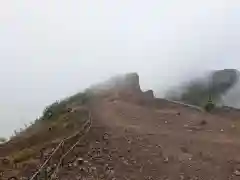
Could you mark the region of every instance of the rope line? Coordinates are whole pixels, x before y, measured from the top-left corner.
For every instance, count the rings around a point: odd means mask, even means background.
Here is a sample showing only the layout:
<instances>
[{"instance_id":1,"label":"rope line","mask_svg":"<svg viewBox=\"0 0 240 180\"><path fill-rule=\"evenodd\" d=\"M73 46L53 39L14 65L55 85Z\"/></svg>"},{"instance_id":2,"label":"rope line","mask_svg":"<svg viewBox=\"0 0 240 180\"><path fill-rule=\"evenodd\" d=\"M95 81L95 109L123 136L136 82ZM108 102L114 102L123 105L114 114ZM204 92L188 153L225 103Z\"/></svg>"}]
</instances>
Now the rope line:
<instances>
[{"instance_id":1,"label":"rope line","mask_svg":"<svg viewBox=\"0 0 240 180\"><path fill-rule=\"evenodd\" d=\"M86 129L86 130L82 135L80 138L74 145L70 147L68 151L64 154L62 156L59 161L59 163L58 163L56 168L52 175L51 180L56 176L59 171L60 167L61 166L63 161L68 154L77 146L84 136L85 135L88 133L91 127L91 123L92 123L90 120L89 125Z\"/></svg>"},{"instance_id":2,"label":"rope line","mask_svg":"<svg viewBox=\"0 0 240 180\"><path fill-rule=\"evenodd\" d=\"M81 130L74 134L62 140L54 150L48 158L40 167L37 172L33 173L35 174L28 180L36 180L43 170L45 170L46 167L55 154L56 154L61 147L63 148L67 141L68 141L79 136L80 136L75 144L69 148L67 152L62 155L55 169L48 177L51 177L51 180L53 176L51 175L56 174L57 174L62 162L67 155L74 149L81 140L84 135L90 130L92 123L91 114L89 111L89 116L88 120L84 123L81 129Z\"/></svg>"}]
</instances>

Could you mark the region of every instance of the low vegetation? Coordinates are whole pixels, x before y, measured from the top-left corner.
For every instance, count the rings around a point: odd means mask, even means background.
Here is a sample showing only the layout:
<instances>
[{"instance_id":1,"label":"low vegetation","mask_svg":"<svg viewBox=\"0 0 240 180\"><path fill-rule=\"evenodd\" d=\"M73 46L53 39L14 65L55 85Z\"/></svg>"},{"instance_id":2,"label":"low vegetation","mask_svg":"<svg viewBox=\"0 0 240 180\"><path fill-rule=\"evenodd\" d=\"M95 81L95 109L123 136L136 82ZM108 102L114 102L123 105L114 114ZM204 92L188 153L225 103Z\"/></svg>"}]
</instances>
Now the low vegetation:
<instances>
[{"instance_id":1,"label":"low vegetation","mask_svg":"<svg viewBox=\"0 0 240 180\"><path fill-rule=\"evenodd\" d=\"M0 143L4 143L8 140L6 138L2 137L0 137Z\"/></svg>"},{"instance_id":2,"label":"low vegetation","mask_svg":"<svg viewBox=\"0 0 240 180\"><path fill-rule=\"evenodd\" d=\"M84 106L88 103L89 99L92 97L92 93L89 91L83 91L85 92L80 92L72 96L70 96L62 100L58 101L55 102L45 108L43 112L41 117L37 118L31 125L27 126L23 129L14 132L14 133L10 138L10 140L13 140L18 137L22 137L29 138L35 136L40 132L44 132L48 133L51 132L55 132L50 134L52 135L50 136L59 136L59 134L64 134L63 132L61 133L61 132L64 128L65 127L73 127L77 126L81 120L84 120L87 118L87 114L89 114L84 111ZM73 111L75 107L82 107L83 109L78 109L77 115L76 113L68 113ZM71 122L67 120L71 119ZM2 142L6 140L2 139ZM80 121L74 121L76 120L80 120ZM1 140L0 138L0 142L1 144Z\"/></svg>"},{"instance_id":3,"label":"low vegetation","mask_svg":"<svg viewBox=\"0 0 240 180\"><path fill-rule=\"evenodd\" d=\"M210 112L215 108L215 104L210 100L209 100L204 107L204 108L206 112Z\"/></svg>"},{"instance_id":4,"label":"low vegetation","mask_svg":"<svg viewBox=\"0 0 240 180\"><path fill-rule=\"evenodd\" d=\"M70 106L72 105L76 106L81 105L85 105L88 101L91 95L90 93L86 92L80 92L82 93L78 93L63 100L54 102L54 103L48 106L44 109L42 117L39 119L46 120L53 119L61 114L65 113L72 110Z\"/></svg>"},{"instance_id":5,"label":"low vegetation","mask_svg":"<svg viewBox=\"0 0 240 180\"><path fill-rule=\"evenodd\" d=\"M25 149L21 151L16 152L16 153L11 156L12 162L15 164L24 162L28 160L36 153L33 149L28 148L26 149Z\"/></svg>"}]
</instances>

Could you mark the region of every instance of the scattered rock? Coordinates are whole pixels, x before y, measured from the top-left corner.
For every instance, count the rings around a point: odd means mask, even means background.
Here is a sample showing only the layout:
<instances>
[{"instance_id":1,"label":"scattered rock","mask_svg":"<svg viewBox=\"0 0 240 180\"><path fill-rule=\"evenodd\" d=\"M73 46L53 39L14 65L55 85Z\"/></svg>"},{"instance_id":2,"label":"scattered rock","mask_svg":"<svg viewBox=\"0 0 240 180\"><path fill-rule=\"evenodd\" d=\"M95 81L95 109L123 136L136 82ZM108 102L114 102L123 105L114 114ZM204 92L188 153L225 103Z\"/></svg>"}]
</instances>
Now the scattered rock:
<instances>
[{"instance_id":1,"label":"scattered rock","mask_svg":"<svg viewBox=\"0 0 240 180\"><path fill-rule=\"evenodd\" d=\"M83 165L84 161L83 158L77 158L75 162L74 161L74 166L79 166Z\"/></svg>"},{"instance_id":2,"label":"scattered rock","mask_svg":"<svg viewBox=\"0 0 240 180\"><path fill-rule=\"evenodd\" d=\"M103 136L103 140L108 140L109 138L109 136L106 132Z\"/></svg>"},{"instance_id":3,"label":"scattered rock","mask_svg":"<svg viewBox=\"0 0 240 180\"><path fill-rule=\"evenodd\" d=\"M239 176L240 176L240 170L235 170L234 173L234 175Z\"/></svg>"},{"instance_id":4,"label":"scattered rock","mask_svg":"<svg viewBox=\"0 0 240 180\"><path fill-rule=\"evenodd\" d=\"M82 172L87 172L87 171L85 167L81 167L78 169Z\"/></svg>"},{"instance_id":5,"label":"scattered rock","mask_svg":"<svg viewBox=\"0 0 240 180\"><path fill-rule=\"evenodd\" d=\"M168 163L169 162L169 158L167 157L165 157L163 161L164 163Z\"/></svg>"},{"instance_id":6,"label":"scattered rock","mask_svg":"<svg viewBox=\"0 0 240 180\"><path fill-rule=\"evenodd\" d=\"M1 160L1 164L4 165L9 165L10 164L10 160L7 158L2 158Z\"/></svg>"},{"instance_id":7,"label":"scattered rock","mask_svg":"<svg viewBox=\"0 0 240 180\"><path fill-rule=\"evenodd\" d=\"M95 167L90 167L89 170L90 173L94 172L98 169Z\"/></svg>"},{"instance_id":8,"label":"scattered rock","mask_svg":"<svg viewBox=\"0 0 240 180\"><path fill-rule=\"evenodd\" d=\"M102 180L104 177L104 175L102 174L99 176Z\"/></svg>"},{"instance_id":9,"label":"scattered rock","mask_svg":"<svg viewBox=\"0 0 240 180\"><path fill-rule=\"evenodd\" d=\"M125 165L129 165L128 161L124 159L123 162Z\"/></svg>"},{"instance_id":10,"label":"scattered rock","mask_svg":"<svg viewBox=\"0 0 240 180\"><path fill-rule=\"evenodd\" d=\"M203 120L200 122L200 126L201 125L203 126L207 124L207 121Z\"/></svg>"},{"instance_id":11,"label":"scattered rock","mask_svg":"<svg viewBox=\"0 0 240 180\"><path fill-rule=\"evenodd\" d=\"M153 180L153 177L151 176L147 176L143 178L146 180Z\"/></svg>"},{"instance_id":12,"label":"scattered rock","mask_svg":"<svg viewBox=\"0 0 240 180\"><path fill-rule=\"evenodd\" d=\"M86 160L84 160L84 163L87 164L89 162Z\"/></svg>"},{"instance_id":13,"label":"scattered rock","mask_svg":"<svg viewBox=\"0 0 240 180\"><path fill-rule=\"evenodd\" d=\"M185 179L184 175L181 175L179 176L180 180L184 180Z\"/></svg>"},{"instance_id":14,"label":"scattered rock","mask_svg":"<svg viewBox=\"0 0 240 180\"><path fill-rule=\"evenodd\" d=\"M48 173L52 170L52 169L49 165L46 170Z\"/></svg>"},{"instance_id":15,"label":"scattered rock","mask_svg":"<svg viewBox=\"0 0 240 180\"><path fill-rule=\"evenodd\" d=\"M180 162L187 161L191 161L193 157L192 154L186 153L182 153L184 154L180 154L178 157L178 158Z\"/></svg>"},{"instance_id":16,"label":"scattered rock","mask_svg":"<svg viewBox=\"0 0 240 180\"><path fill-rule=\"evenodd\" d=\"M192 126L187 128L189 128L189 130L195 131L199 131L203 129L202 127L198 126Z\"/></svg>"},{"instance_id":17,"label":"scattered rock","mask_svg":"<svg viewBox=\"0 0 240 180\"><path fill-rule=\"evenodd\" d=\"M133 142L129 139L127 139L128 144L131 144Z\"/></svg>"},{"instance_id":18,"label":"scattered rock","mask_svg":"<svg viewBox=\"0 0 240 180\"><path fill-rule=\"evenodd\" d=\"M232 123L231 128L235 128L237 127L233 124Z\"/></svg>"},{"instance_id":19,"label":"scattered rock","mask_svg":"<svg viewBox=\"0 0 240 180\"><path fill-rule=\"evenodd\" d=\"M188 149L186 147L182 146L181 148L180 146L181 151L184 153L188 153Z\"/></svg>"}]
</instances>

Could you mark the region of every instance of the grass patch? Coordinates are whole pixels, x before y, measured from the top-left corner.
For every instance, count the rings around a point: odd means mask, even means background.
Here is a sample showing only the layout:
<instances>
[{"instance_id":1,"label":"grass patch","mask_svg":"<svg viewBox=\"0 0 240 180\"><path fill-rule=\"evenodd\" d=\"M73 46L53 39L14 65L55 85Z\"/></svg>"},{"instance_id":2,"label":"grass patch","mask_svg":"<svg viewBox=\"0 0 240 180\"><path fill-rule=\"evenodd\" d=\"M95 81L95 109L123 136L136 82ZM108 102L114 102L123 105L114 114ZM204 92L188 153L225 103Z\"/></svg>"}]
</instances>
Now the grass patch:
<instances>
[{"instance_id":1,"label":"grass patch","mask_svg":"<svg viewBox=\"0 0 240 180\"><path fill-rule=\"evenodd\" d=\"M91 97L91 93L87 92L81 92L60 101L57 101L52 104L48 106L44 109L42 117L41 116L40 120L52 120L56 118L60 115L71 111L72 110L68 107L74 104L76 106L80 105L84 105L88 102L90 97Z\"/></svg>"},{"instance_id":2,"label":"grass patch","mask_svg":"<svg viewBox=\"0 0 240 180\"><path fill-rule=\"evenodd\" d=\"M13 157L11 158L13 163L15 164L24 162L32 158L36 152L32 149L24 149L21 151L17 152L11 156Z\"/></svg>"}]
</instances>

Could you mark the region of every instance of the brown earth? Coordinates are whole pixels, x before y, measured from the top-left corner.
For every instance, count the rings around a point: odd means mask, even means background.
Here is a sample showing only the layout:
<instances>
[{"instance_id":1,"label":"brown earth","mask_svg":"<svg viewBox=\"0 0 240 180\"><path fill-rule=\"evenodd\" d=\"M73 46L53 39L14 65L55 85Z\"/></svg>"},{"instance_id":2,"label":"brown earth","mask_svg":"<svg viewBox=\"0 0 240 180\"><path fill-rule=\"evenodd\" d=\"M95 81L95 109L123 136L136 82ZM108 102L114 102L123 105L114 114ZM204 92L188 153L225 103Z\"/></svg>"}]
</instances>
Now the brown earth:
<instances>
[{"instance_id":1,"label":"brown earth","mask_svg":"<svg viewBox=\"0 0 240 180\"><path fill-rule=\"evenodd\" d=\"M59 175L60 179L80 179L88 175L89 179L169 179L239 179L240 173L240 153L239 155L240 143L239 137L240 133L240 124L238 119L222 118L217 115L213 115L198 111L182 105L175 105L175 108L168 108L167 104L164 108L142 106L120 100L113 101L101 100L92 106L93 116L93 125L90 131L86 137L86 146L74 149L74 153L86 161L82 166L70 167L65 167Z\"/></svg>"},{"instance_id":2,"label":"brown earth","mask_svg":"<svg viewBox=\"0 0 240 180\"><path fill-rule=\"evenodd\" d=\"M238 111L230 112L220 111L209 114L193 107L164 100L153 98L152 93L148 92L143 94L139 92L134 95L130 92L126 93L118 92L114 92L91 100L88 107L92 115L92 126L80 142L66 158L62 167L57 175L59 179L64 180L86 179L99 180L163 180L198 180L207 180L214 179L218 180L235 179L240 179L240 124ZM6 172L2 179L6 179L12 175L30 177L38 168L38 166L41 162L38 156L32 156L31 163L27 162L25 166L15 167L11 166L1 165L0 169ZM12 153L19 150L16 146L14 150L12 142L0 148L0 157L7 157ZM41 148L45 146L45 152L58 145L50 140L48 145L42 145ZM61 154L53 160L57 163Z\"/></svg>"},{"instance_id":3,"label":"brown earth","mask_svg":"<svg viewBox=\"0 0 240 180\"><path fill-rule=\"evenodd\" d=\"M64 180L71 179L130 179L142 180L155 179L239 179L240 171L240 142L239 138L240 132L240 124L238 120L205 113L192 108L170 103L159 108L158 103L154 106L141 105L121 100L114 100L102 99L94 102L91 108L93 116L93 125L85 138L73 152L69 155L68 160L58 174L59 178ZM74 163L79 158L85 161L78 165Z\"/></svg>"}]
</instances>

